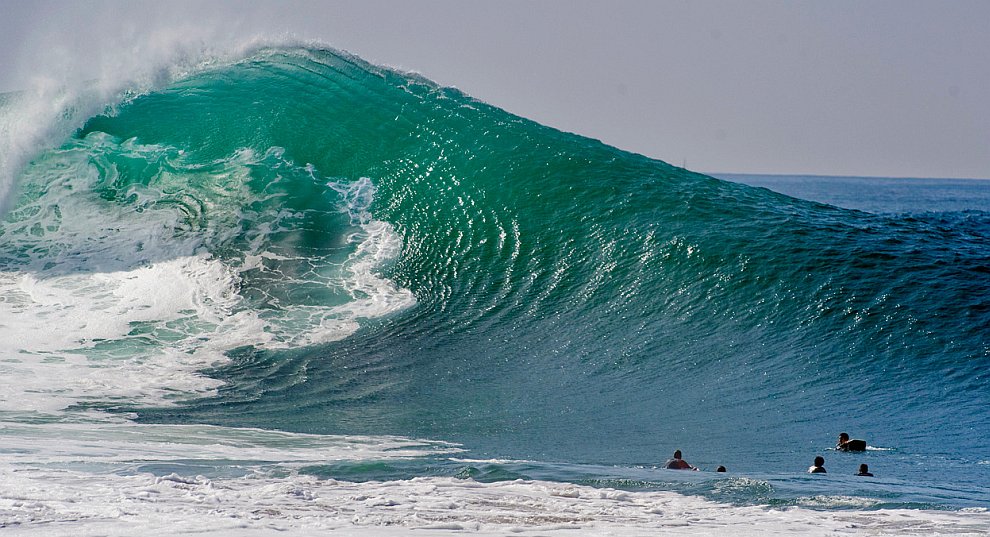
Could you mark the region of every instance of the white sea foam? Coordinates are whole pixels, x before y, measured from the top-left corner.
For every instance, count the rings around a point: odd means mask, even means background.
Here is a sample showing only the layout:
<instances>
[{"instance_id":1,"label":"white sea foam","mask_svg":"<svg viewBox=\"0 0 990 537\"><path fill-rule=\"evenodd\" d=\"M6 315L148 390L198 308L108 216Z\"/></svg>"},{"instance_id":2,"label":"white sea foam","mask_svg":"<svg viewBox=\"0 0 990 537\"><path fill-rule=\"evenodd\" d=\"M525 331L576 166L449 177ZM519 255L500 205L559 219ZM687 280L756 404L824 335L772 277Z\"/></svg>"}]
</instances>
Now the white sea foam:
<instances>
[{"instance_id":1,"label":"white sea foam","mask_svg":"<svg viewBox=\"0 0 990 537\"><path fill-rule=\"evenodd\" d=\"M162 405L179 396L206 395L219 387L219 382L198 372L227 361L224 351L246 345L275 348L318 343L343 338L356 330L358 319L388 314L416 302L411 293L372 273L381 259L382 244L395 239L386 226L370 223L368 240L361 242L350 263L352 278L347 281L356 296L354 305L311 309L321 320L296 333L279 337L283 328L259 317L258 312L241 307L237 272L207 253L177 257L123 271L73 273L45 278L30 272L0 272L0 370L7 381L0 391L0 412L53 412L83 401L115 401ZM147 331L134 330L141 323L147 324Z\"/></svg>"},{"instance_id":2,"label":"white sea foam","mask_svg":"<svg viewBox=\"0 0 990 537\"><path fill-rule=\"evenodd\" d=\"M225 351L244 346L272 349L312 345L345 338L357 329L360 320L390 314L416 303L412 293L377 275L377 271L401 252L401 239L389 224L373 219L368 211L374 195L374 185L367 178L352 185L333 185L345 195L342 208L360 230L348 237L353 251L340 268L320 259L292 259L266 251L269 235L278 232L280 218L294 218L274 204L269 214L248 214L241 210L257 196L246 187L252 167L262 162L291 168L276 148L262 156L246 149L212 165L185 165L180 152L97 136L46 157L52 161L30 173L42 174L43 196L24 209L7 226L5 255L12 261L0 270L0 370L9 381L0 390L0 411L15 413L53 413L77 403L166 404L179 398L211 394L221 384L199 372L226 362ZM280 304L280 308L255 309L240 296L245 273L262 268L263 260L326 264L317 280L301 282L276 269L275 276L282 284L325 286L351 298L345 304ZM100 161L104 151L150 162L169 160L168 170L149 184L133 186L126 194L138 201L110 204L90 192L98 182L113 182L100 174L116 174L113 163ZM243 261L221 259L208 252L207 245L227 243L247 218L254 237ZM187 181L205 185L194 203L176 203L162 192L184 190L170 185ZM301 171L294 179L307 179Z\"/></svg>"},{"instance_id":3,"label":"white sea foam","mask_svg":"<svg viewBox=\"0 0 990 537\"><path fill-rule=\"evenodd\" d=\"M306 471L326 463L413 460L429 456L457 458L458 446L401 437L330 436L196 425L161 425L98 422L37 424L0 422L0 526L4 535L53 536L109 536L211 534L222 536L310 535L329 532L358 536L539 535L606 535L640 537L659 535L805 535L985 535L990 529L990 512L978 508L959 511L869 510L848 500L840 511L798 507L734 506L666 491L628 491L555 482L524 480L482 483L469 479L426 477L385 481L352 482L318 477Z\"/></svg>"},{"instance_id":4,"label":"white sea foam","mask_svg":"<svg viewBox=\"0 0 990 537\"><path fill-rule=\"evenodd\" d=\"M129 335L135 323L150 321L162 323L190 318L190 312L195 312L199 322L213 325L218 329L243 321L243 316L225 317L223 313L237 297L231 291L236 278L225 266L204 254L163 261L126 271L70 274L45 279L31 273L0 273L0 294L12 299L0 302L0 355L3 359L2 370L9 383L0 392L0 410L8 412L52 412L86 400L141 402L164 402L177 393L201 394L216 388L219 383L196 372L224 360L222 344L185 339L171 346L152 345L145 335ZM244 334L258 333L245 328Z\"/></svg>"},{"instance_id":5,"label":"white sea foam","mask_svg":"<svg viewBox=\"0 0 990 537\"><path fill-rule=\"evenodd\" d=\"M110 471L102 467L88 469L77 460L70 464L34 464L24 454L15 454L16 462L0 466L0 523L5 535L40 535L51 536L108 535L112 536L205 534L224 535L309 535L334 531L347 535L620 535L624 536L671 535L936 535L985 535L990 529L990 512L900 511L822 511L800 508L736 507L669 492L632 492L562 483L520 480L485 484L467 479L426 478L358 483L314 477L282 468L247 468L231 477L145 471L135 462L129 471ZM182 443L186 461L200 453L241 461L245 441L210 445L211 440L226 437L216 431L203 431L202 443ZM270 451L265 449L247 457L287 457L294 463L315 459L320 454L319 441L313 440L310 449L290 449L291 439L283 438ZM326 459L389 456L385 453L345 453L347 441L326 439ZM359 449L388 444L388 439L366 439ZM102 433L95 452L111 444ZM143 458L156 452L143 445L138 452ZM196 438L193 432L173 431L181 438ZM409 445L407 455L413 455L424 446Z\"/></svg>"},{"instance_id":6,"label":"white sea foam","mask_svg":"<svg viewBox=\"0 0 990 537\"><path fill-rule=\"evenodd\" d=\"M72 422L44 423L0 422L0 436L3 440L0 450L0 461L9 466L31 466L42 460L48 465L69 469L116 466L117 471L124 471L138 464L158 464L178 462L223 468L219 461L230 461L241 466L249 473L267 466L278 465L281 469L334 461L387 460L414 458L434 454L455 454L462 451L457 445L393 436L342 436L306 434L247 428L234 428L205 425L173 425L137 424L121 419L111 423L95 413Z\"/></svg>"},{"instance_id":7,"label":"white sea foam","mask_svg":"<svg viewBox=\"0 0 990 537\"><path fill-rule=\"evenodd\" d=\"M362 231L348 236L348 242L357 245L355 252L350 255L346 267L351 276L344 285L354 300L334 309L338 312L345 312L357 317L379 317L411 307L417 302L410 290L398 288L392 281L376 275L379 269L399 256L403 246L401 238L389 222L372 219L370 208L377 189L370 179L364 178L346 187L343 192L347 211L353 224L359 225Z\"/></svg>"},{"instance_id":8,"label":"white sea foam","mask_svg":"<svg viewBox=\"0 0 990 537\"><path fill-rule=\"evenodd\" d=\"M299 470L326 462L405 459L457 451L457 447L396 437L337 437L211 427L119 424L57 424L39 425L0 423L3 447L0 451L0 525L5 535L86 536L174 535L210 533L216 535L309 535L334 531L347 535L614 535L618 536L687 535L985 535L990 529L990 513L980 509L963 512L904 510L815 510L798 507L732 506L669 492L634 492L564 483L522 480L482 483L467 479L430 477L359 483L319 478ZM217 469L212 475L196 474L199 466Z\"/></svg>"},{"instance_id":9,"label":"white sea foam","mask_svg":"<svg viewBox=\"0 0 990 537\"><path fill-rule=\"evenodd\" d=\"M4 255L9 260L0 271L0 356L4 375L10 380L0 391L0 411L50 413L76 403L99 400L138 403L164 402L179 394L203 394L217 387L218 382L195 373L223 360L224 343L199 337L208 332L223 333L222 328L247 324L242 331L248 345L259 340L258 324L236 310L238 274L202 249L203 238L193 234L175 235L181 216L175 211L159 210L135 211L133 207L97 202L95 194L88 194L98 176L86 147L54 152L50 175L45 175L44 195L6 224ZM137 148L132 145L120 148L133 154L161 152L160 148ZM95 140L96 148L110 142Z\"/></svg>"}]
</instances>

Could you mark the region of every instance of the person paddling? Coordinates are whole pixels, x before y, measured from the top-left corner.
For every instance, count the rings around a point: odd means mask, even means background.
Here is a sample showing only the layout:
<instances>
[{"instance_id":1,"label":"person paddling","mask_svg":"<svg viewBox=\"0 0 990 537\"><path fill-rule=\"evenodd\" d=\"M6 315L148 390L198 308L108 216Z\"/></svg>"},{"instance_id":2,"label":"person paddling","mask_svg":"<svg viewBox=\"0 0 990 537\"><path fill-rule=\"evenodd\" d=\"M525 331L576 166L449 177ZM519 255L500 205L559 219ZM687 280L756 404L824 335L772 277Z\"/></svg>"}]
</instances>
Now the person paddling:
<instances>
[{"instance_id":1,"label":"person paddling","mask_svg":"<svg viewBox=\"0 0 990 537\"><path fill-rule=\"evenodd\" d=\"M836 449L840 451L866 451L866 441L859 439L850 439L848 434L842 431L839 436Z\"/></svg>"},{"instance_id":2,"label":"person paddling","mask_svg":"<svg viewBox=\"0 0 990 537\"><path fill-rule=\"evenodd\" d=\"M669 460L665 463L664 468L669 469L675 469L698 470L694 467L687 462L682 459L682 454L680 450L676 450L673 454L673 458Z\"/></svg>"}]
</instances>

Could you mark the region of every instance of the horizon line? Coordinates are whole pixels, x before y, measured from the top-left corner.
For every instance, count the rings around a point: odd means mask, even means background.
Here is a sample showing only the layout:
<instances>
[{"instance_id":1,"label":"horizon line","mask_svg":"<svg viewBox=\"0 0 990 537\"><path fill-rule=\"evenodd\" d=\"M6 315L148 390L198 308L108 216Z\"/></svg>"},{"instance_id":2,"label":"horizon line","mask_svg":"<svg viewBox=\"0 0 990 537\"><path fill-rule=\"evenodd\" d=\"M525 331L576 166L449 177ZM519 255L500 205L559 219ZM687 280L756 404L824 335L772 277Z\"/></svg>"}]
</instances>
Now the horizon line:
<instances>
[{"instance_id":1,"label":"horizon line","mask_svg":"<svg viewBox=\"0 0 990 537\"><path fill-rule=\"evenodd\" d=\"M934 177L906 176L862 175L833 175L821 173L765 173L743 172L718 172L693 170L687 169L690 171L715 177L720 176L776 177L805 178L841 178L864 179L883 179L906 180L947 180L970 181L990 181L990 177Z\"/></svg>"}]
</instances>

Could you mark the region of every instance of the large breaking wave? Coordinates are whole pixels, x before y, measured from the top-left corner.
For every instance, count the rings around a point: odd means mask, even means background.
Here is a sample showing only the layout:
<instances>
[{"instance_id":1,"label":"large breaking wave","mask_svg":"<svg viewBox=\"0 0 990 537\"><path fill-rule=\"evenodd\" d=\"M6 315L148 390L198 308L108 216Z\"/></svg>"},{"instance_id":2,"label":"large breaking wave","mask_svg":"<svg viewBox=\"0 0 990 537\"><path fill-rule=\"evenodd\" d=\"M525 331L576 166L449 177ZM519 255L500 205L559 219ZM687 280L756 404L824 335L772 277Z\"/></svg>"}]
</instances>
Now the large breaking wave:
<instances>
[{"instance_id":1,"label":"large breaking wave","mask_svg":"<svg viewBox=\"0 0 990 537\"><path fill-rule=\"evenodd\" d=\"M840 209L714 179L528 121L409 73L377 67L338 51L300 47L256 49L238 60L207 64L102 108L62 142L20 164L0 234L3 374L12 381L0 396L0 408L7 416L56 415L66 409L132 412L142 421L258 427L309 433L399 434L458 442L479 454L586 463L640 464L661 459L675 448L689 446L697 461L756 471L806 465L809 453L847 428L893 447L935 441L963 475L987 448L987 387L990 358L990 218L981 212L884 216Z\"/></svg>"}]
</instances>

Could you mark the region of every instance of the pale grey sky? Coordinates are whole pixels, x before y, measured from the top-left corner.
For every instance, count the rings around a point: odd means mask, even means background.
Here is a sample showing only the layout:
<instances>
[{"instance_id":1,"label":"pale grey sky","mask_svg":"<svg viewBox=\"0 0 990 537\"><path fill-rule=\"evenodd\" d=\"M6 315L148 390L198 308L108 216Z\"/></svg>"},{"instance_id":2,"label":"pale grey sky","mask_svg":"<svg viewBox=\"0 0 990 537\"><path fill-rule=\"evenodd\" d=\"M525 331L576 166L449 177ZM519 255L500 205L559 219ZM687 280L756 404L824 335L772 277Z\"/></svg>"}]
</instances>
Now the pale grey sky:
<instances>
[{"instance_id":1,"label":"pale grey sky","mask_svg":"<svg viewBox=\"0 0 990 537\"><path fill-rule=\"evenodd\" d=\"M193 2L31 2L0 0L0 91L23 89L37 73L70 77L106 69L107 63L128 64L121 57L146 55L147 42L199 41L222 44L248 36L289 37L319 40L372 61L416 71L523 117L696 170L711 172L990 178L990 0L831 0L823 1L715 0L594 1L566 0L477 2L468 0L266 2L199 1Z\"/></svg>"}]
</instances>

